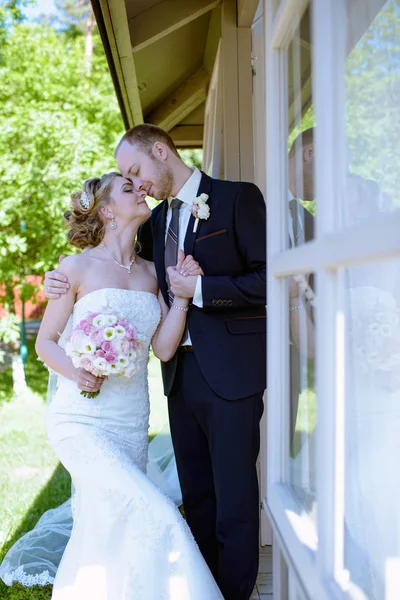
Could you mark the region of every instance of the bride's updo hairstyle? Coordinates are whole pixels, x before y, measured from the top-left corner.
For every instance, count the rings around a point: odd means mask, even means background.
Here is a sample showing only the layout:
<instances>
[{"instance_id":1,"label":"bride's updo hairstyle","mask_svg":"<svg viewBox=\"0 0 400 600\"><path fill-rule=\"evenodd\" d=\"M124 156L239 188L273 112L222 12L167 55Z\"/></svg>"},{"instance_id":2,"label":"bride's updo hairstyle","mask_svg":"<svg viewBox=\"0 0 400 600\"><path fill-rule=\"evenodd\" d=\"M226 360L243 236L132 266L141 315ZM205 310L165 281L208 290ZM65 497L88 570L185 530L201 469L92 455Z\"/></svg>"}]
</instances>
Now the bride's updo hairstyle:
<instances>
[{"instance_id":1,"label":"bride's updo hairstyle","mask_svg":"<svg viewBox=\"0 0 400 600\"><path fill-rule=\"evenodd\" d=\"M98 246L102 241L106 231L107 221L102 214L100 209L110 203L112 186L116 177L120 176L119 173L111 172L99 178L92 178L85 181L82 190L71 193L71 200L70 209L64 213L64 219L68 228L68 241L74 246L80 249Z\"/></svg>"}]
</instances>

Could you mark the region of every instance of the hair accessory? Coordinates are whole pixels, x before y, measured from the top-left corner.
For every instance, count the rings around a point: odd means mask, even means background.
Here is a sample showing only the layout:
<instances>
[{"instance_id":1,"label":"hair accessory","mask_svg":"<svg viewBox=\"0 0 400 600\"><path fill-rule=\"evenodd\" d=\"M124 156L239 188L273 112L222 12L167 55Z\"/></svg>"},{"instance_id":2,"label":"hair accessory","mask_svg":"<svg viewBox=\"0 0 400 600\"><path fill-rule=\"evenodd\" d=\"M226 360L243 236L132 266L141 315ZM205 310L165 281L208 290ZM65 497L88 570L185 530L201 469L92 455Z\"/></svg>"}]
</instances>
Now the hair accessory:
<instances>
[{"instance_id":1,"label":"hair accessory","mask_svg":"<svg viewBox=\"0 0 400 600\"><path fill-rule=\"evenodd\" d=\"M88 194L86 193L88 192L83 191L80 198L80 203L82 207L86 210L89 208L90 204L90 199Z\"/></svg>"}]
</instances>

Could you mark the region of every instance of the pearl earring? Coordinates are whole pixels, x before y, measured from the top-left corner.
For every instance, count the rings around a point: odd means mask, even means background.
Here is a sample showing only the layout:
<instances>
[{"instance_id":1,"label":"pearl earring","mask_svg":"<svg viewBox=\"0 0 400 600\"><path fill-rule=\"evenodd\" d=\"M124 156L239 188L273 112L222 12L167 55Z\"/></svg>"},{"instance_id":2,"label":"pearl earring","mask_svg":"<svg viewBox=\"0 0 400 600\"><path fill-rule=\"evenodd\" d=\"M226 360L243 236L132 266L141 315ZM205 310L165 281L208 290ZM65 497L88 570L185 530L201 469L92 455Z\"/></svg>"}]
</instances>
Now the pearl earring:
<instances>
[{"instance_id":1,"label":"pearl earring","mask_svg":"<svg viewBox=\"0 0 400 600\"><path fill-rule=\"evenodd\" d=\"M110 225L111 229L115 229L117 228L117 224L116 224L114 216L112 216L111 224Z\"/></svg>"}]
</instances>

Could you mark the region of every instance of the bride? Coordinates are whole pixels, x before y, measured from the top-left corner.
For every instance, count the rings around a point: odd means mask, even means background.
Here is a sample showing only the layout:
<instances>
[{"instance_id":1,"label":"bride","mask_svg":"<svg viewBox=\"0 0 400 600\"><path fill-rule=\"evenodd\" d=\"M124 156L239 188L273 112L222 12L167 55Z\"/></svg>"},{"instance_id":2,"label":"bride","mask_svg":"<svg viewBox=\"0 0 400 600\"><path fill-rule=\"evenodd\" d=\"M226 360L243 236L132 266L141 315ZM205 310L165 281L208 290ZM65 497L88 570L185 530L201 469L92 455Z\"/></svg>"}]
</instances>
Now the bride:
<instances>
[{"instance_id":1,"label":"bride","mask_svg":"<svg viewBox=\"0 0 400 600\"><path fill-rule=\"evenodd\" d=\"M148 350L151 342L155 356L164 361L173 357L184 332L188 300L176 296L169 311L159 291L154 265L135 255L133 241L140 225L151 216L144 195L136 195L130 182L114 172L85 182L83 192L73 193L71 208L65 216L69 230L68 237L71 244L87 251L64 259L59 269L68 277L70 288L60 301L49 301L36 342L37 353L50 368L60 374L58 388L46 411L46 424L50 443L64 466L70 472L74 489L72 505L73 529L54 581L52 600L82 600L92 597L98 600L222 600L222 596L186 524L176 507L145 475L148 447L149 406L147 372ZM58 341L72 312L72 326L78 324L88 313L107 309L115 310L136 328L146 348L136 362L136 372L132 378L110 376L104 380L82 369L76 369ZM197 275L202 271L198 265L180 255L177 268ZM85 398L80 391L100 392L96 398Z\"/></svg>"}]
</instances>

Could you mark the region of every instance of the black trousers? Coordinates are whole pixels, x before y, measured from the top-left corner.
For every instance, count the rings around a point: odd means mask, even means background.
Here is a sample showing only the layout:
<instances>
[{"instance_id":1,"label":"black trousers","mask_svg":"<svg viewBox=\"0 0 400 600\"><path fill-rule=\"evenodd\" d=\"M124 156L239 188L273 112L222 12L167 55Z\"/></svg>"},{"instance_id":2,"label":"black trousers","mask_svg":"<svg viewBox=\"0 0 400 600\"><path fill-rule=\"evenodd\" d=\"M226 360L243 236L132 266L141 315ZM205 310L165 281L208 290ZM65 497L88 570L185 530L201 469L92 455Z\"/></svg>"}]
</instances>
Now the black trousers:
<instances>
[{"instance_id":1,"label":"black trousers","mask_svg":"<svg viewBox=\"0 0 400 600\"><path fill-rule=\"evenodd\" d=\"M263 410L262 393L236 401L226 401L214 393L202 375L194 353L179 354L179 362L174 383L168 402L171 432L187 521L203 555L212 572L226 600L248 600L254 587L258 569L259 529L259 495L256 465L260 442L259 423Z\"/></svg>"}]
</instances>

